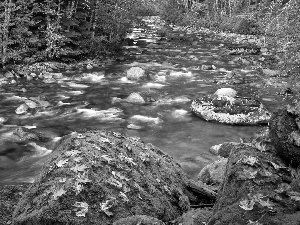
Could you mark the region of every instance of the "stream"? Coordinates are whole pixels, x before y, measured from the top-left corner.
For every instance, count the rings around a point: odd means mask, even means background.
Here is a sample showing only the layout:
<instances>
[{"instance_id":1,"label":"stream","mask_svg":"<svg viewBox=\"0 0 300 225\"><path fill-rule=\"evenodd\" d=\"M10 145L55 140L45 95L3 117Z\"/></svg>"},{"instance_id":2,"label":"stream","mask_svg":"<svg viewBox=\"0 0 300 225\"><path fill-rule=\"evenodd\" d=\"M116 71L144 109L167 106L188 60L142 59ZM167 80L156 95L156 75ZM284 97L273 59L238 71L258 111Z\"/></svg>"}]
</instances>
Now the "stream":
<instances>
[{"instance_id":1,"label":"stream","mask_svg":"<svg viewBox=\"0 0 300 225\"><path fill-rule=\"evenodd\" d=\"M221 86L214 83L215 78L235 69L243 69L242 65L232 62L234 56L220 54L224 42L219 36L211 37L202 31L192 32L173 29L170 34L174 36L174 40L165 40L157 31L162 25L156 23L159 19L145 18L144 22L148 25L148 29L134 28L129 37L146 44L142 46L124 46L124 56L106 63L105 65L88 69L60 71L56 83L46 84L39 80L19 83L18 85L2 88L0 94L1 107L0 116L8 118L0 127L0 185L27 182L34 182L35 178L60 137L75 131L86 129L105 129L120 132L129 136L137 136L147 143L151 143L170 155L179 162L190 178L197 179L197 175L204 166L216 160L217 156L212 155L208 150L212 146L224 142L233 141L238 142L242 139L251 137L260 127L256 126L234 126L208 122L201 119L192 114L190 110L191 100L203 94L212 94ZM271 111L284 101L282 96L277 96L278 88L272 87L267 88L257 85L241 88L244 93L255 93L264 105ZM51 104L46 110L20 115L15 114L16 108L24 102L24 98L42 96ZM45 143L31 141L19 142L13 133L17 127L33 128L37 131L44 132L53 137L52 141ZM135 104L116 100L125 98L133 92L141 92L153 96L157 101L144 104ZM146 69L147 78L137 81L131 81L126 78L126 71L130 68L136 66ZM209 71L201 70L202 64L215 65L217 69ZM192 42L180 41L175 37L192 37ZM244 70L245 74L254 72Z\"/></svg>"}]
</instances>

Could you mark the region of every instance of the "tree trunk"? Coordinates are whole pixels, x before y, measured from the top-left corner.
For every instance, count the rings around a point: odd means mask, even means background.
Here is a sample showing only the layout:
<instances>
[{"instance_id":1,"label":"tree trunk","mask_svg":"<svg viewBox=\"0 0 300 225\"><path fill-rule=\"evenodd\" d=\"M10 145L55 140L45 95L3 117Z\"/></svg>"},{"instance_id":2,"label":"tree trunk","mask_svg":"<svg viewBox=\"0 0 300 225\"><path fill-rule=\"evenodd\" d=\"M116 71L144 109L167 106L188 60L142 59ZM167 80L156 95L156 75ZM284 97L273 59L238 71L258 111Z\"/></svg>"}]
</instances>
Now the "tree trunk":
<instances>
[{"instance_id":1,"label":"tree trunk","mask_svg":"<svg viewBox=\"0 0 300 225\"><path fill-rule=\"evenodd\" d=\"M11 19L11 14L12 0L6 0L5 3L4 21L3 25L2 36L2 61L3 67L5 66L7 59L7 55L9 36L9 26Z\"/></svg>"}]
</instances>

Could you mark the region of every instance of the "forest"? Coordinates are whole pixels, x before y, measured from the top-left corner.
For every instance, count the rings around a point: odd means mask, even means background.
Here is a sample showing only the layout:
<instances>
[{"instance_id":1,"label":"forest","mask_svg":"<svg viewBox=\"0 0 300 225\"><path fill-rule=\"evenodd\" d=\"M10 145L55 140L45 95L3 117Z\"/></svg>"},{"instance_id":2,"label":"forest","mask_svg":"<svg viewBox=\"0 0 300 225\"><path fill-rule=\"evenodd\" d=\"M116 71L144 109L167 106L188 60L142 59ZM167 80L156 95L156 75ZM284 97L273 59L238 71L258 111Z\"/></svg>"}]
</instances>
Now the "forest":
<instances>
[{"instance_id":1,"label":"forest","mask_svg":"<svg viewBox=\"0 0 300 225\"><path fill-rule=\"evenodd\" d=\"M300 25L300 12L299 1L295 0L166 0L159 1L155 0L51 0L5 0L0 3L1 39L0 45L1 67L14 64L29 64L40 61L55 60L68 62L90 58L94 58L100 55L117 52L124 37L134 24L140 24L139 17L145 15L159 15L168 22L186 26L207 27L212 29L238 33L260 35L265 37L265 44L285 53L286 62L293 68L299 64L299 58L300 39L299 35Z\"/></svg>"}]
</instances>

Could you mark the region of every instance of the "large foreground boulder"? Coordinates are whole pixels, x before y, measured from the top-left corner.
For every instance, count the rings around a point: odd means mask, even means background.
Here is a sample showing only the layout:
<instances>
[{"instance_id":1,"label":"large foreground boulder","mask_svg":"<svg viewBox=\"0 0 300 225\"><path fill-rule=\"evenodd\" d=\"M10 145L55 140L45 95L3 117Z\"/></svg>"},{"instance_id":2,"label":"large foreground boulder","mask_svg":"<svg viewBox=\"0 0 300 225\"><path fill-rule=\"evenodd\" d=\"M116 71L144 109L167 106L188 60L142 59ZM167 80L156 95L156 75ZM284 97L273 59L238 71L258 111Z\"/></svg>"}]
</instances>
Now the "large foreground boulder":
<instances>
[{"instance_id":1,"label":"large foreground boulder","mask_svg":"<svg viewBox=\"0 0 300 225\"><path fill-rule=\"evenodd\" d=\"M240 97L240 98L237 97L235 98L227 96L211 95L207 95L202 97L194 99L192 103L191 108L192 112L198 116L208 121L220 122L221 123L236 125L248 125L267 124L270 118L270 114L266 108L257 100L245 98Z\"/></svg>"},{"instance_id":2,"label":"large foreground boulder","mask_svg":"<svg viewBox=\"0 0 300 225\"><path fill-rule=\"evenodd\" d=\"M28 184L25 184L21 185L6 185L0 186L0 225L7 225L12 223L12 214L19 200L28 187Z\"/></svg>"},{"instance_id":3,"label":"large foreground boulder","mask_svg":"<svg viewBox=\"0 0 300 225\"><path fill-rule=\"evenodd\" d=\"M19 202L13 216L13 225L35 225L70 224L75 225L90 224L109 225L121 219L135 215L144 215L156 218L162 221L172 221L188 210L190 206L189 200L185 193L189 181L181 168L172 158L150 144L145 144L137 138L123 137L120 133L94 130L81 133L77 133L66 139L53 153L43 168L39 177L34 184L32 184Z\"/></svg>"},{"instance_id":4,"label":"large foreground boulder","mask_svg":"<svg viewBox=\"0 0 300 225\"><path fill-rule=\"evenodd\" d=\"M254 147L249 144L239 144L233 148L228 160L224 181L218 192L218 198L213 210L213 215L209 220L208 225L244 225L248 224L265 225L281 225L285 224L294 225L300 224L300 215L299 211L300 195L299 175L294 171L293 173L277 155L267 150L263 151Z\"/></svg>"},{"instance_id":5,"label":"large foreground boulder","mask_svg":"<svg viewBox=\"0 0 300 225\"><path fill-rule=\"evenodd\" d=\"M284 107L274 112L270 120L270 125L269 123L270 131L270 137L275 146L276 151L279 157L280 157L289 165L297 168L300 164L300 104L294 106L290 106Z\"/></svg>"}]
</instances>

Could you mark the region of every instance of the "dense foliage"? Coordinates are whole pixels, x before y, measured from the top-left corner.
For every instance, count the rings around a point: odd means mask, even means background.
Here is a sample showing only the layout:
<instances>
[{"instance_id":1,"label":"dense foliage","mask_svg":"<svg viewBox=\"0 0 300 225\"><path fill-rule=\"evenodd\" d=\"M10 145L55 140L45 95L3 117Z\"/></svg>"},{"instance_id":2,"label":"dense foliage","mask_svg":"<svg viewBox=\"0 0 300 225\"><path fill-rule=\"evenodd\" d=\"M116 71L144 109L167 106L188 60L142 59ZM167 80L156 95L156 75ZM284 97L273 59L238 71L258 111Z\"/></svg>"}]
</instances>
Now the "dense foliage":
<instances>
[{"instance_id":1,"label":"dense foliage","mask_svg":"<svg viewBox=\"0 0 300 225\"><path fill-rule=\"evenodd\" d=\"M179 23L183 25L192 25L198 27L207 27L219 30L242 34L259 35L264 37L265 41L264 45L268 47L284 54L285 60L285 70L289 71L298 70L300 65L300 4L299 0L189 0L167 0L165 6L161 8L164 19L172 23ZM172 13L169 12L171 8Z\"/></svg>"},{"instance_id":2,"label":"dense foliage","mask_svg":"<svg viewBox=\"0 0 300 225\"><path fill-rule=\"evenodd\" d=\"M8 63L23 62L27 63L50 59L69 60L80 59L84 57L95 57L100 54L118 50L119 43L131 27L133 22L138 22L139 15L153 15L160 14L163 19L170 23L176 23L180 25L206 27L243 34L263 35L265 39L265 44L280 51L284 54L289 70L299 67L300 61L299 51L300 47L300 4L298 0L5 0L0 3L0 52L1 62L0 67Z\"/></svg>"},{"instance_id":3,"label":"dense foliage","mask_svg":"<svg viewBox=\"0 0 300 225\"><path fill-rule=\"evenodd\" d=\"M5 0L0 3L0 54L2 66L6 64L23 61L27 62L36 61L47 59L76 59L86 55L96 55L103 52L116 50L117 44L131 26L131 23L135 20L142 3L135 0Z\"/></svg>"}]
</instances>

